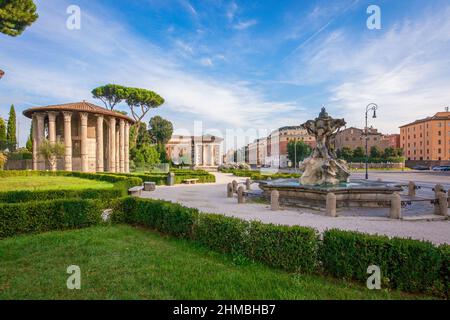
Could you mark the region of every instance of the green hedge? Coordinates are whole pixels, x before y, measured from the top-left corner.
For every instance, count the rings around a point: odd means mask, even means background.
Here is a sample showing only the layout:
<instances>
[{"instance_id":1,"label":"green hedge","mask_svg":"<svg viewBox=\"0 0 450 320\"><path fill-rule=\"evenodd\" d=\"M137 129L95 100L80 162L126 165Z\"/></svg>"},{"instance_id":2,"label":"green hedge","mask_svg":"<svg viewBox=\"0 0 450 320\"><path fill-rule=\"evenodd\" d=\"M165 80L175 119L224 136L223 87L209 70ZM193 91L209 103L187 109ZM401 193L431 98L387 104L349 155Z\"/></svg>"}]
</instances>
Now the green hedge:
<instances>
[{"instance_id":1,"label":"green hedge","mask_svg":"<svg viewBox=\"0 0 450 320\"><path fill-rule=\"evenodd\" d=\"M416 240L395 238L391 239L385 236L371 235L356 232L336 230L325 231L323 238L323 244L321 250L321 258L325 272L340 278L354 279L365 282L368 278L367 269L371 264L380 267L383 285L411 292L424 292L445 294L444 286L448 286L448 266L443 270L444 257L443 252L447 252L447 260L449 251L441 250L429 242Z\"/></svg>"},{"instance_id":2,"label":"green hedge","mask_svg":"<svg viewBox=\"0 0 450 320\"><path fill-rule=\"evenodd\" d=\"M88 188L79 190L66 190L62 189L56 190L24 190L0 192L0 203L16 203L32 201L42 201L58 199L67 199L71 198L84 199L99 199L103 200L122 197L126 196L129 188L138 185L142 185L142 179L138 177L128 177L115 174L99 173L66 172L62 171L51 172L43 171L0 171L0 178L4 177L19 176L63 176L72 177L109 182L114 184L113 188L109 189L92 189Z\"/></svg>"},{"instance_id":3,"label":"green hedge","mask_svg":"<svg viewBox=\"0 0 450 320\"><path fill-rule=\"evenodd\" d=\"M298 174L292 173L276 173L268 175L269 174L263 174L259 171L252 170L232 169L223 169L222 172L227 173L231 173L236 176L241 177L248 177L253 180L266 180L270 177L272 179L281 179L298 178L302 175Z\"/></svg>"},{"instance_id":4,"label":"green hedge","mask_svg":"<svg viewBox=\"0 0 450 320\"><path fill-rule=\"evenodd\" d=\"M9 204L0 204L0 238L3 238L26 233L34 233L55 230L62 230L86 227L97 224L101 222L102 205L100 201L90 200L69 199L67 200L58 200Z\"/></svg>"},{"instance_id":5,"label":"green hedge","mask_svg":"<svg viewBox=\"0 0 450 320\"><path fill-rule=\"evenodd\" d=\"M198 179L200 183L215 183L215 176L203 170L197 170L175 169L171 170L175 175L175 183L180 184L186 179ZM156 185L165 185L167 181L167 173L139 173L125 174L121 173L120 176L133 177L138 177L145 181L155 182Z\"/></svg>"},{"instance_id":6,"label":"green hedge","mask_svg":"<svg viewBox=\"0 0 450 320\"><path fill-rule=\"evenodd\" d=\"M313 272L317 266L317 253L318 243L317 232L311 228L268 225L256 222L248 222L240 219L214 214L199 213L197 209L188 208L167 201L136 198L127 198L117 201L111 220L116 223L125 223L143 225L157 230L166 233L185 238L189 238L219 252L241 255L264 263L271 266L291 271Z\"/></svg>"},{"instance_id":7,"label":"green hedge","mask_svg":"<svg viewBox=\"0 0 450 320\"><path fill-rule=\"evenodd\" d=\"M128 197L127 198L117 201L111 218L112 222L119 223L137 224L149 227L165 233L184 238L192 238L193 225L198 215L198 210L184 207L178 204L160 200L145 200L140 198Z\"/></svg>"}]
</instances>

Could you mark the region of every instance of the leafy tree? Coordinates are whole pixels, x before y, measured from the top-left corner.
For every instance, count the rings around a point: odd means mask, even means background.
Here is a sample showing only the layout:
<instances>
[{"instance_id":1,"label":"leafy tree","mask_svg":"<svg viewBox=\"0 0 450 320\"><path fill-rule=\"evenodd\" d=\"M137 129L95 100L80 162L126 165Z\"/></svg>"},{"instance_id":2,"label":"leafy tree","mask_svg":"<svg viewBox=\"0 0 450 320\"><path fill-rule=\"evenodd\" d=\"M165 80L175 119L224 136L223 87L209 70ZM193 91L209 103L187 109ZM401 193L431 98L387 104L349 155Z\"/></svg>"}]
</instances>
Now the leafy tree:
<instances>
[{"instance_id":1,"label":"leafy tree","mask_svg":"<svg viewBox=\"0 0 450 320\"><path fill-rule=\"evenodd\" d=\"M2 118L0 118L0 151L2 151L6 149L7 147L6 128L6 125L4 119Z\"/></svg>"},{"instance_id":2,"label":"leafy tree","mask_svg":"<svg viewBox=\"0 0 450 320\"><path fill-rule=\"evenodd\" d=\"M173 124L169 121L159 116L155 116L150 119L149 124L149 133L155 143L165 145L169 141L172 136L173 132Z\"/></svg>"},{"instance_id":3,"label":"leafy tree","mask_svg":"<svg viewBox=\"0 0 450 320\"><path fill-rule=\"evenodd\" d=\"M363 148L362 147L358 147L353 150L353 158L356 159L360 159L365 157L365 152Z\"/></svg>"},{"instance_id":4,"label":"leafy tree","mask_svg":"<svg viewBox=\"0 0 450 320\"><path fill-rule=\"evenodd\" d=\"M56 162L58 158L62 157L65 153L65 145L59 141L52 144L49 140L45 139L40 145L38 150L39 154L43 156L48 162L49 163L51 168L56 168Z\"/></svg>"},{"instance_id":5,"label":"leafy tree","mask_svg":"<svg viewBox=\"0 0 450 320\"><path fill-rule=\"evenodd\" d=\"M391 147L389 147L385 149L383 154L383 158L386 159L390 157L394 157L397 156L397 153L395 149Z\"/></svg>"},{"instance_id":6,"label":"leafy tree","mask_svg":"<svg viewBox=\"0 0 450 320\"><path fill-rule=\"evenodd\" d=\"M123 86L112 84L107 85L98 87L92 90L92 94L94 98L99 99L104 103L107 109L113 110L115 106L123 101L127 98L128 88Z\"/></svg>"},{"instance_id":7,"label":"leafy tree","mask_svg":"<svg viewBox=\"0 0 450 320\"><path fill-rule=\"evenodd\" d=\"M159 163L160 163L160 155L157 150L155 146L145 143L139 147L135 147L130 150L130 157L132 161L136 164L143 165L153 165Z\"/></svg>"},{"instance_id":8,"label":"leafy tree","mask_svg":"<svg viewBox=\"0 0 450 320\"><path fill-rule=\"evenodd\" d=\"M344 148L340 149L340 158L341 158L347 161L351 161L353 157L353 152L351 148L349 147L342 147Z\"/></svg>"},{"instance_id":9,"label":"leafy tree","mask_svg":"<svg viewBox=\"0 0 450 320\"><path fill-rule=\"evenodd\" d=\"M303 141L290 141L287 146L288 155L287 155L289 160L293 162L297 161L297 165L299 163L298 162L302 161L311 154L312 150L312 148L307 144Z\"/></svg>"},{"instance_id":10,"label":"leafy tree","mask_svg":"<svg viewBox=\"0 0 450 320\"><path fill-rule=\"evenodd\" d=\"M30 133L27 140L26 145L26 149L31 152L33 151L33 139L32 141L33 124L31 124L30 131Z\"/></svg>"},{"instance_id":11,"label":"leafy tree","mask_svg":"<svg viewBox=\"0 0 450 320\"><path fill-rule=\"evenodd\" d=\"M160 162L163 163L168 163L169 161L166 151L165 145L161 144L157 144L156 146L157 150L160 155Z\"/></svg>"},{"instance_id":12,"label":"leafy tree","mask_svg":"<svg viewBox=\"0 0 450 320\"><path fill-rule=\"evenodd\" d=\"M10 36L17 36L21 34L25 29L37 20L39 16L36 12L36 6L32 0L0 0L0 32Z\"/></svg>"},{"instance_id":13,"label":"leafy tree","mask_svg":"<svg viewBox=\"0 0 450 320\"><path fill-rule=\"evenodd\" d=\"M14 105L11 105L7 127L7 131L6 142L7 140L8 148L12 151L14 151L16 147L17 143L16 130L16 115Z\"/></svg>"},{"instance_id":14,"label":"leafy tree","mask_svg":"<svg viewBox=\"0 0 450 320\"><path fill-rule=\"evenodd\" d=\"M383 153L381 149L377 146L372 146L370 149L370 157L373 159L378 159L382 157Z\"/></svg>"},{"instance_id":15,"label":"leafy tree","mask_svg":"<svg viewBox=\"0 0 450 320\"><path fill-rule=\"evenodd\" d=\"M150 90L138 88L127 88L126 101L130 109L133 118L134 118L136 127L140 127L140 123L141 123L143 119L150 110L158 107L164 103L164 99L160 96L154 92ZM137 134L134 138L137 139Z\"/></svg>"},{"instance_id":16,"label":"leafy tree","mask_svg":"<svg viewBox=\"0 0 450 320\"><path fill-rule=\"evenodd\" d=\"M130 129L130 144L131 142L130 148L136 147L138 148L144 144L152 144L152 140L150 135L147 129L147 127L145 123L140 123L139 129L137 135L137 139L136 136L136 128L138 127L132 126Z\"/></svg>"}]
</instances>

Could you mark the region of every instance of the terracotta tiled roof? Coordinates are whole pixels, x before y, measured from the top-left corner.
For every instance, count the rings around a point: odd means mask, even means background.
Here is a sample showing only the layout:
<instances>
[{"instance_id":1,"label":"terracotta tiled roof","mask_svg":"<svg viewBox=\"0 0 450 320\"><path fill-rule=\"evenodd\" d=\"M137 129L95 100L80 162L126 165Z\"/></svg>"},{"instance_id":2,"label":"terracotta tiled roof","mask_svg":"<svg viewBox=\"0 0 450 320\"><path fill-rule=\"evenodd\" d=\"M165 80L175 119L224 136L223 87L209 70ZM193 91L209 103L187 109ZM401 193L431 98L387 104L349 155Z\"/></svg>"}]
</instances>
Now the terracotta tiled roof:
<instances>
[{"instance_id":1,"label":"terracotta tiled roof","mask_svg":"<svg viewBox=\"0 0 450 320\"><path fill-rule=\"evenodd\" d=\"M425 119L420 119L408 124L401 126L399 127L401 128L416 124L434 120L450 120L450 112L439 112L434 115L435 116L424 118Z\"/></svg>"},{"instance_id":2,"label":"terracotta tiled roof","mask_svg":"<svg viewBox=\"0 0 450 320\"><path fill-rule=\"evenodd\" d=\"M83 101L83 102L70 103L57 105L52 105L40 107L33 107L22 112L27 118L32 118L32 114L36 112L57 111L69 111L86 112L96 114L100 114L108 116L112 116L126 120L134 124L134 120L123 114L113 111L107 109L93 104L88 102Z\"/></svg>"}]
</instances>

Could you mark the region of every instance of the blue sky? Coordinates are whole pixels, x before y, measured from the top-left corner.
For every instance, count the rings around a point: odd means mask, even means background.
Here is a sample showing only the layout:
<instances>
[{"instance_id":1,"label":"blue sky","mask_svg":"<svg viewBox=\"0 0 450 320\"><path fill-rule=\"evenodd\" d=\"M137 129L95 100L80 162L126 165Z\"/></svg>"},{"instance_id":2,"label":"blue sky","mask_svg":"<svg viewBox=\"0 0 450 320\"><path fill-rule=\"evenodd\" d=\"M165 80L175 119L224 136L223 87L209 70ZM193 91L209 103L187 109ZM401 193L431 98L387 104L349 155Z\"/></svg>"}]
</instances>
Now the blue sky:
<instances>
[{"instance_id":1,"label":"blue sky","mask_svg":"<svg viewBox=\"0 0 450 320\"><path fill-rule=\"evenodd\" d=\"M19 113L27 107L85 100L102 105L90 96L91 89L102 84L114 83L151 89L161 94L167 103L150 113L149 117L157 114L171 120L180 132L193 130L194 121L202 121L204 129L214 129L223 133L228 129L239 129L257 136L283 125L297 125L315 116L324 104L334 116L344 117L350 125L363 127L364 106L373 101L380 105L379 118L371 123L387 133L398 132L398 125L433 114L450 104L450 3L446 0L425 1L421 0L374 1L356 0L326 1L227 1L211 0L45 1L37 0L40 19L19 38L0 35L0 69L6 70L6 75L0 82L0 115L6 118L10 103L14 103ZM373 3L381 8L382 30L368 30L366 8ZM66 29L67 7L73 3L81 8L81 30ZM23 145L29 126L29 120L20 116L20 140Z\"/></svg>"}]
</instances>

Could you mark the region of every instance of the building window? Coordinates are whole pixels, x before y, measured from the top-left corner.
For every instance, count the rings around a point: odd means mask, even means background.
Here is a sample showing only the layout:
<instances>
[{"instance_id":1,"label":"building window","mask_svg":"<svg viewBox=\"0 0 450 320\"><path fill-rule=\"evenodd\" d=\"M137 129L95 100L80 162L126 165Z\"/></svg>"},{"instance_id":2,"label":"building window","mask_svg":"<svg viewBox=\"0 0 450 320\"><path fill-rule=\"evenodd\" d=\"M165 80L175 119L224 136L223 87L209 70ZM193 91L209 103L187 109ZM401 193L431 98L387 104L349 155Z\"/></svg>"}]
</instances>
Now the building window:
<instances>
[{"instance_id":1,"label":"building window","mask_svg":"<svg viewBox=\"0 0 450 320\"><path fill-rule=\"evenodd\" d=\"M442 132L440 131L438 131L438 136L441 136L442 134Z\"/></svg>"},{"instance_id":2,"label":"building window","mask_svg":"<svg viewBox=\"0 0 450 320\"><path fill-rule=\"evenodd\" d=\"M441 151L442 151L440 147L438 150L439 155L440 153L441 155Z\"/></svg>"},{"instance_id":3,"label":"building window","mask_svg":"<svg viewBox=\"0 0 450 320\"><path fill-rule=\"evenodd\" d=\"M442 141L440 140L438 140L438 144L441 145L442 143Z\"/></svg>"}]
</instances>

